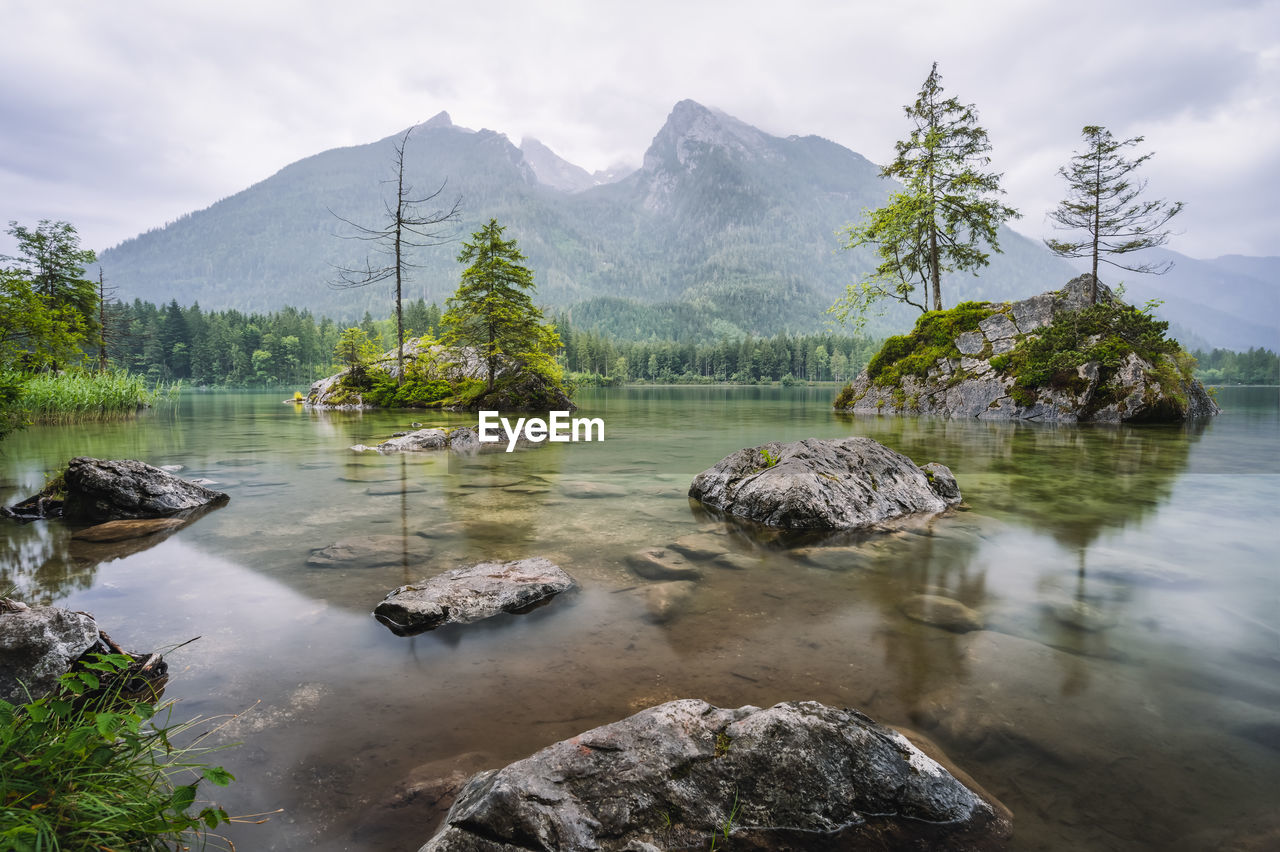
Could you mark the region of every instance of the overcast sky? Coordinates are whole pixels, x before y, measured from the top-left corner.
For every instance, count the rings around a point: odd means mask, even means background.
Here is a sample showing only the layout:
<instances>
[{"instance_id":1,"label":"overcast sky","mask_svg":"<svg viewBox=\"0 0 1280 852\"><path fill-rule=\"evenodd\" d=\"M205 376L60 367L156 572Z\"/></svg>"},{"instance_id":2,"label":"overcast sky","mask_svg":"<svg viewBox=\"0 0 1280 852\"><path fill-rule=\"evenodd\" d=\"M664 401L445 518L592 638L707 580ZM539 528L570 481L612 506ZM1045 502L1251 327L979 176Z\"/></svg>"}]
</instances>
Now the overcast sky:
<instances>
[{"instance_id":1,"label":"overcast sky","mask_svg":"<svg viewBox=\"0 0 1280 852\"><path fill-rule=\"evenodd\" d=\"M86 246L100 250L234 193L300 158L329 148L374 141L446 109L458 125L536 137L571 161L593 171L621 160L635 165L676 101L690 97L778 135L820 134L883 164L907 129L901 106L913 100L934 59L948 93L977 106L1010 202L1025 215L1014 227L1035 238L1049 233L1045 215L1063 194L1056 169L1070 157L1084 124L1104 124L1118 137L1142 135L1157 154L1144 169L1152 196L1187 202L1170 247L1198 258L1231 253L1280 254L1280 3L1186 0L1082 2L821 2L556 0L478 3L239 0L86 3L67 0L0 1L0 214L0 222L63 219L78 225Z\"/></svg>"}]
</instances>

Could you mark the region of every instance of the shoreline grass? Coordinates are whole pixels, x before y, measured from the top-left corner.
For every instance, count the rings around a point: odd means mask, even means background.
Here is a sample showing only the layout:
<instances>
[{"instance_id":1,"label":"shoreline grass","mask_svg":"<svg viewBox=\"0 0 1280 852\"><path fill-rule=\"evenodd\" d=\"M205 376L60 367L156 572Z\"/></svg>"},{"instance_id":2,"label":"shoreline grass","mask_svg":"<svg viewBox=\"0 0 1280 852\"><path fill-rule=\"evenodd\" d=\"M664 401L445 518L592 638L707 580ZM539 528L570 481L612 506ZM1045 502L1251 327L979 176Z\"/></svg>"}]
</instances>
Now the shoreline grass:
<instances>
[{"instance_id":1,"label":"shoreline grass","mask_svg":"<svg viewBox=\"0 0 1280 852\"><path fill-rule=\"evenodd\" d=\"M70 372L59 374L40 374L27 379L16 405L31 421L45 423L66 423L109 420L129 417L159 402L176 399L181 383L159 383L150 388L145 378L124 369L103 373Z\"/></svg>"}]
</instances>

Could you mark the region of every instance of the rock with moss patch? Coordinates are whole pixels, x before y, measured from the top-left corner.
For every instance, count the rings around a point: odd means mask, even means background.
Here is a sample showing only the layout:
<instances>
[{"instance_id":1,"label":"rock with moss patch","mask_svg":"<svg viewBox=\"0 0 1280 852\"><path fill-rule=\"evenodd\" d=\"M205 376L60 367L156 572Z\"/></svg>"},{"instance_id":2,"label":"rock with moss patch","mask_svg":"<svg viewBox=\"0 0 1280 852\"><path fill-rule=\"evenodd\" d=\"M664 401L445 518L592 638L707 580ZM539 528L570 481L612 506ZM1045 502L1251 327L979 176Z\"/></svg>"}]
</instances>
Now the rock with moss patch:
<instances>
[{"instance_id":1,"label":"rock with moss patch","mask_svg":"<svg viewBox=\"0 0 1280 852\"><path fill-rule=\"evenodd\" d=\"M930 475L905 456L863 436L833 440L811 439L787 443L776 442L735 452L695 478L688 495L713 509L770 527L795 530L826 530L864 527L903 516L940 513L961 499L949 470L939 464Z\"/></svg>"},{"instance_id":2,"label":"rock with moss patch","mask_svg":"<svg viewBox=\"0 0 1280 852\"><path fill-rule=\"evenodd\" d=\"M517 849L614 851L704 848L716 834L733 849L946 849L955 851L999 848L1012 832L1007 812L967 787L903 736L856 711L810 702L786 702L766 709L750 706L725 710L699 700L683 699L656 706L558 743L503 768L477 773L462 789L439 830L419 852L497 852Z\"/></svg>"},{"instance_id":3,"label":"rock with moss patch","mask_svg":"<svg viewBox=\"0 0 1280 852\"><path fill-rule=\"evenodd\" d=\"M1098 284L1098 305L1089 305L1090 275L1071 280L1062 290L1044 293L1016 303L966 303L952 310L923 315L911 335L890 338L862 372L837 397L835 409L852 413L916 413L958 418L1068 422L1173 422L1211 416L1220 410L1201 383L1192 376L1192 361L1176 342L1163 336L1167 326L1119 301L1105 285Z\"/></svg>"}]
</instances>

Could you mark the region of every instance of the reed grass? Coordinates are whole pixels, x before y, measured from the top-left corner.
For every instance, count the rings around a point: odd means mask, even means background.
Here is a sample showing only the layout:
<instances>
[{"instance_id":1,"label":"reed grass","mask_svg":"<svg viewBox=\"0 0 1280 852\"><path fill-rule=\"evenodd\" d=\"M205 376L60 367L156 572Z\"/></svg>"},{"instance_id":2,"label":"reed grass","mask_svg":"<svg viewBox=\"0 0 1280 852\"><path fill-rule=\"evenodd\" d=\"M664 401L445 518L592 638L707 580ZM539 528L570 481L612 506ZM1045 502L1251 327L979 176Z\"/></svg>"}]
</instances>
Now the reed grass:
<instances>
[{"instance_id":1,"label":"reed grass","mask_svg":"<svg viewBox=\"0 0 1280 852\"><path fill-rule=\"evenodd\" d=\"M161 402L177 399L180 383L158 383L151 388L142 376L122 370L102 373L72 372L57 374L40 374L27 379L17 405L33 422L64 423L107 420L131 416L141 410Z\"/></svg>"}]
</instances>

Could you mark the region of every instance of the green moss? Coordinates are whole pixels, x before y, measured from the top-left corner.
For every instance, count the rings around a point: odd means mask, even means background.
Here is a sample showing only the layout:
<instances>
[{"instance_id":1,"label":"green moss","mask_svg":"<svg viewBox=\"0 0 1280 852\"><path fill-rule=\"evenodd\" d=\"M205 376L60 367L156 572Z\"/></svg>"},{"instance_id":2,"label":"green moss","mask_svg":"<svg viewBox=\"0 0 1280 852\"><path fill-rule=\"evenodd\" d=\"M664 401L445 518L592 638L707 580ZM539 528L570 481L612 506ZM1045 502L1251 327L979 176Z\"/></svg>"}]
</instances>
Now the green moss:
<instances>
[{"instance_id":1,"label":"green moss","mask_svg":"<svg viewBox=\"0 0 1280 852\"><path fill-rule=\"evenodd\" d=\"M1112 381L1122 364L1132 354L1156 366L1152 376L1162 392L1185 409L1187 403L1181 393L1182 377L1189 377L1195 362L1175 340L1165 337L1168 325L1130 306L1118 303L1100 303L1078 312L1059 314L1051 325L1020 341L1010 353L992 359L993 367L1004 374L1016 377L1011 396L1021 405L1029 405L1037 389L1050 388L1081 394L1088 388L1088 381L1079 374L1078 368L1091 361L1099 367L1098 386L1090 408L1097 410L1116 401L1121 391Z\"/></svg>"},{"instance_id":2,"label":"green moss","mask_svg":"<svg viewBox=\"0 0 1280 852\"><path fill-rule=\"evenodd\" d=\"M1015 384L1010 390L1010 396L1017 405L1024 407L1028 407L1035 404L1037 400L1037 395L1033 390Z\"/></svg>"},{"instance_id":3,"label":"green moss","mask_svg":"<svg viewBox=\"0 0 1280 852\"><path fill-rule=\"evenodd\" d=\"M940 358L958 358L961 354L955 346L955 340L962 333L976 331L982 321L1003 310L1005 306L982 302L965 302L950 310L927 312L919 318L910 334L887 338L880 351L868 363L868 375L876 384L887 387L898 386L906 375L913 375L924 379Z\"/></svg>"},{"instance_id":4,"label":"green moss","mask_svg":"<svg viewBox=\"0 0 1280 852\"><path fill-rule=\"evenodd\" d=\"M728 736L725 731L719 731L716 737L715 750L715 757L718 758L725 756L728 752L732 744L732 738Z\"/></svg>"}]
</instances>

